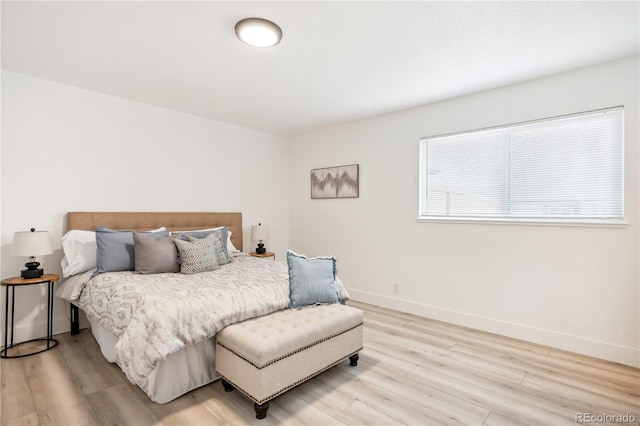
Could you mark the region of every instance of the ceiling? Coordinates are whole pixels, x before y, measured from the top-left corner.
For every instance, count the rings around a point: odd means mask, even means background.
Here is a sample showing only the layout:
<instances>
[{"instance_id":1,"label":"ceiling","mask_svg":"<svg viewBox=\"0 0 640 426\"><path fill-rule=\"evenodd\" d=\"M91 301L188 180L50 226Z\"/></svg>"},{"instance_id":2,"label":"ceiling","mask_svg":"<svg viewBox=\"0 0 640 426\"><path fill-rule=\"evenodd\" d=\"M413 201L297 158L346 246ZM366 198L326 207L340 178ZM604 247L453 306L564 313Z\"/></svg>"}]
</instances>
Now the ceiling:
<instances>
[{"instance_id":1,"label":"ceiling","mask_svg":"<svg viewBox=\"0 0 640 426\"><path fill-rule=\"evenodd\" d=\"M1 2L2 68L98 92L281 135L290 136L344 123L637 54L640 50L640 3L603 1L479 2L384 2L286 2L185 2L122 1L104 2ZM271 49L252 48L237 40L234 31L235 22L247 17L263 17L274 21L283 29L283 42Z\"/></svg>"}]
</instances>

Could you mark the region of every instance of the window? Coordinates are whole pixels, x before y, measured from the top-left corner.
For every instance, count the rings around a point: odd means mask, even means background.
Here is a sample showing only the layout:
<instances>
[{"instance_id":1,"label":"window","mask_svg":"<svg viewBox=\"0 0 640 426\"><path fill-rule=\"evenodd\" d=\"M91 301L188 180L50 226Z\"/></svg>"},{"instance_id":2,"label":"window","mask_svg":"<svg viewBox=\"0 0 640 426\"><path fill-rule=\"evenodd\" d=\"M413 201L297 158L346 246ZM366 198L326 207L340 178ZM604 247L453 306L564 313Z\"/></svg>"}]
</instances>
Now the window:
<instances>
[{"instance_id":1,"label":"window","mask_svg":"<svg viewBox=\"0 0 640 426\"><path fill-rule=\"evenodd\" d=\"M623 220L623 129L624 109L621 107L495 128L420 139L420 218L481 219L551 221L590 221L613 222Z\"/></svg>"}]
</instances>

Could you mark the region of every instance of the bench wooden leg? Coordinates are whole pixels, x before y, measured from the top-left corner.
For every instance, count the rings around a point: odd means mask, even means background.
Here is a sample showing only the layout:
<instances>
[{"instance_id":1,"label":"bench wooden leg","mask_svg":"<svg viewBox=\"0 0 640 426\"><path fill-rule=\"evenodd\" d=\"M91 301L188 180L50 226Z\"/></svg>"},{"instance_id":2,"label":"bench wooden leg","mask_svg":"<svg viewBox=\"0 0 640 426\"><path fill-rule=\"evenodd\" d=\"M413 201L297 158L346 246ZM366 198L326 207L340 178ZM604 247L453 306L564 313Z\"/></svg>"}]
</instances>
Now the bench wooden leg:
<instances>
[{"instance_id":1,"label":"bench wooden leg","mask_svg":"<svg viewBox=\"0 0 640 426\"><path fill-rule=\"evenodd\" d=\"M256 413L256 418L259 419L263 419L266 417L268 408L269 408L269 404L270 403L266 402L262 404L260 404L254 403L254 409Z\"/></svg>"},{"instance_id":2,"label":"bench wooden leg","mask_svg":"<svg viewBox=\"0 0 640 426\"><path fill-rule=\"evenodd\" d=\"M234 390L235 389L233 385L230 384L230 383L223 379L221 379L222 384L224 388L225 392L230 392Z\"/></svg>"},{"instance_id":3,"label":"bench wooden leg","mask_svg":"<svg viewBox=\"0 0 640 426\"><path fill-rule=\"evenodd\" d=\"M349 357L351 367L352 366L357 366L357 363L359 358L359 354L355 354Z\"/></svg>"}]
</instances>

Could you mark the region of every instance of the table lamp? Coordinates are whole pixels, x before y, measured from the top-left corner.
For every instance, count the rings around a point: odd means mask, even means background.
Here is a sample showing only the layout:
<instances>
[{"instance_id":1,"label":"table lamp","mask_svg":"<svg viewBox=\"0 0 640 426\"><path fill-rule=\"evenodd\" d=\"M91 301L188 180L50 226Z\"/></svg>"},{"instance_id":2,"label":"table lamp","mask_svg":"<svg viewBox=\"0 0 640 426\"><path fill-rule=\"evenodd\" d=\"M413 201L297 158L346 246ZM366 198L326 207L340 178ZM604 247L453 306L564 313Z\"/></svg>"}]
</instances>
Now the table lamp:
<instances>
[{"instance_id":1,"label":"table lamp","mask_svg":"<svg viewBox=\"0 0 640 426\"><path fill-rule=\"evenodd\" d=\"M25 279L38 278L43 275L43 269L38 269L40 263L35 261L36 256L41 255L48 255L52 253L49 231L36 231L34 227L29 231L19 231L14 233L14 237L12 249L12 256L18 256L29 257L29 261L24 266L28 269L21 270L21 277Z\"/></svg>"},{"instance_id":2,"label":"table lamp","mask_svg":"<svg viewBox=\"0 0 640 426\"><path fill-rule=\"evenodd\" d=\"M264 226L260 223L257 225L253 225L251 229L251 240L259 241L255 252L259 254L263 254L267 251L264 247L263 241L269 239L269 234L268 227Z\"/></svg>"}]
</instances>

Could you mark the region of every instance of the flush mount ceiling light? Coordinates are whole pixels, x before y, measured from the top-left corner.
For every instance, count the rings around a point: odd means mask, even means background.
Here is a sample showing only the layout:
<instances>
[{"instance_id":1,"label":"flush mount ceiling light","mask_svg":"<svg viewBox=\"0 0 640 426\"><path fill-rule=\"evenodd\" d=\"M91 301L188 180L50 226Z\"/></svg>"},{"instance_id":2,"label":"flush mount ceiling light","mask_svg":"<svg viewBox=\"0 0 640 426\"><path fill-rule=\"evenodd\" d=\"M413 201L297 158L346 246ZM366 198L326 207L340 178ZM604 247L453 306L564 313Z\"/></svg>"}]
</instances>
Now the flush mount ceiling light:
<instances>
[{"instance_id":1,"label":"flush mount ceiling light","mask_svg":"<svg viewBox=\"0 0 640 426\"><path fill-rule=\"evenodd\" d=\"M268 20L260 18L247 18L238 22L235 27L235 31L238 38L243 42L254 47L271 47L277 45L280 41L282 37L282 30L274 23Z\"/></svg>"}]
</instances>

